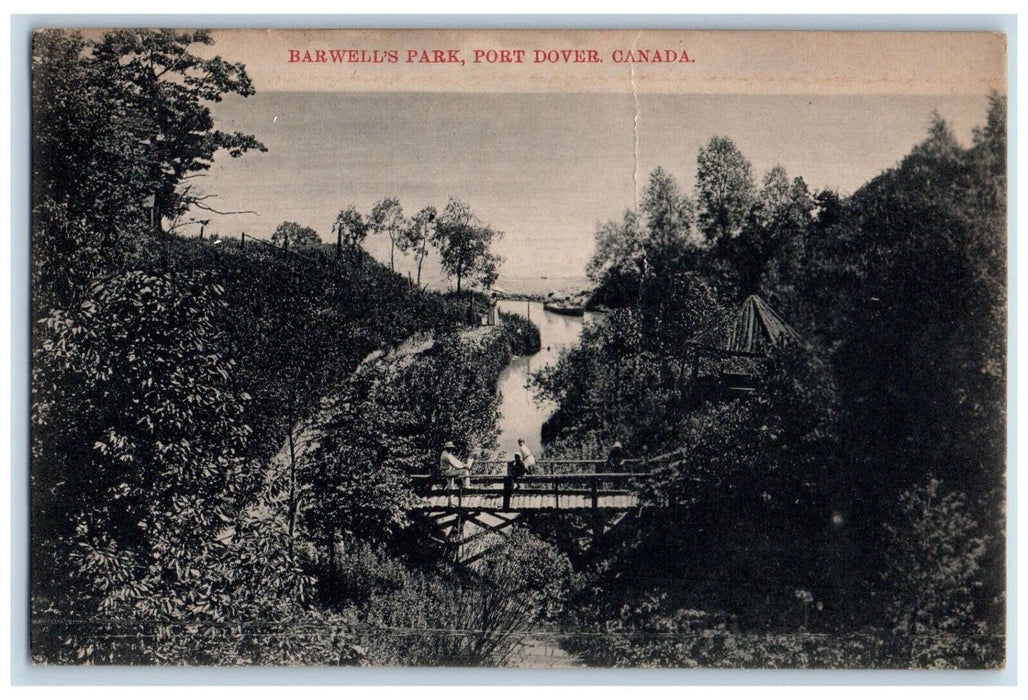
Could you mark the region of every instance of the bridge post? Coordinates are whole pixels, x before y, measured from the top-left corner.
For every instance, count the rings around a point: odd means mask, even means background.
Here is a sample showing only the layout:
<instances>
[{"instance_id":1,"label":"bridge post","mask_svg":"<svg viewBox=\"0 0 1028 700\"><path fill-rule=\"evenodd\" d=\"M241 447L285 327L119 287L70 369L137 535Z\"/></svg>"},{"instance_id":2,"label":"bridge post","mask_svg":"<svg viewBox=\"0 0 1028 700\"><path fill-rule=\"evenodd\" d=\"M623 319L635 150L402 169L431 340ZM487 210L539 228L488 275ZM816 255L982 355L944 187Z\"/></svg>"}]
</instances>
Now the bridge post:
<instances>
[{"instance_id":1,"label":"bridge post","mask_svg":"<svg viewBox=\"0 0 1028 700\"><path fill-rule=\"evenodd\" d=\"M464 512L462 504L462 488L458 492L458 499L456 515L452 536L453 558L454 563L459 563L461 558L462 543L464 536Z\"/></svg>"},{"instance_id":2,"label":"bridge post","mask_svg":"<svg viewBox=\"0 0 1028 700\"><path fill-rule=\"evenodd\" d=\"M598 478L594 475L591 479L591 505L593 510L596 511L598 508Z\"/></svg>"},{"instance_id":3,"label":"bridge post","mask_svg":"<svg viewBox=\"0 0 1028 700\"><path fill-rule=\"evenodd\" d=\"M594 548L598 546L601 538L604 533L605 521L603 514L598 508L594 508L591 519L592 523L592 543Z\"/></svg>"}]
</instances>

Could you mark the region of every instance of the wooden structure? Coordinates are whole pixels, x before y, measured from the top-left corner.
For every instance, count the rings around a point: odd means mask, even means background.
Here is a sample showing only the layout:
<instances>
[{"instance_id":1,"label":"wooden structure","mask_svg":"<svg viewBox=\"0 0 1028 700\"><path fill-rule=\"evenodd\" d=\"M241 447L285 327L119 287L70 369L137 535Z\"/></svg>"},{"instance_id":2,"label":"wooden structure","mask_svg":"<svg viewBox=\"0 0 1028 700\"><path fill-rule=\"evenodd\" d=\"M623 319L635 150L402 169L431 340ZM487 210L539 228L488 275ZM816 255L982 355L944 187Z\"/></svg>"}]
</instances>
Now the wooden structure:
<instances>
[{"instance_id":1,"label":"wooden structure","mask_svg":"<svg viewBox=\"0 0 1028 700\"><path fill-rule=\"evenodd\" d=\"M704 360L711 361L716 366L718 387L725 396L741 395L753 392L756 386L755 375L756 361L767 357L773 348L798 340L799 336L780 316L757 295L751 295L744 300L737 314L724 347L716 347L695 343L687 344L692 356L692 376L694 380L699 378L700 368Z\"/></svg>"},{"instance_id":2,"label":"wooden structure","mask_svg":"<svg viewBox=\"0 0 1028 700\"><path fill-rule=\"evenodd\" d=\"M780 316L757 295L750 295L744 301L735 319L725 349L729 352L758 353L765 356L772 348L790 342L798 341L799 336Z\"/></svg>"},{"instance_id":3,"label":"wooden structure","mask_svg":"<svg viewBox=\"0 0 1028 700\"><path fill-rule=\"evenodd\" d=\"M628 487L630 481L642 476L630 473L602 473L573 473L542 475L526 475L512 483L503 475L474 475L470 477L472 488L448 488L440 479L425 475L414 476L415 482L439 483L438 487L427 490L416 510L440 510L451 511L463 509L485 512L500 512L521 513L531 511L630 509L639 505L635 491Z\"/></svg>"},{"instance_id":4,"label":"wooden structure","mask_svg":"<svg viewBox=\"0 0 1028 700\"><path fill-rule=\"evenodd\" d=\"M523 514L575 512L586 516L591 541L595 544L630 512L642 506L638 489L648 478L651 465L665 462L681 454L677 451L647 459L624 460L624 471L604 472L604 460L576 460L542 461L537 464L546 473L527 475L513 481L502 474L471 474L469 488L451 487L447 478L426 474L412 476L421 498L411 513L425 519L435 527L438 541L449 548L455 561L469 565L485 556L504 540L510 529ZM475 466L503 469L506 464L498 462L476 462Z\"/></svg>"}]
</instances>

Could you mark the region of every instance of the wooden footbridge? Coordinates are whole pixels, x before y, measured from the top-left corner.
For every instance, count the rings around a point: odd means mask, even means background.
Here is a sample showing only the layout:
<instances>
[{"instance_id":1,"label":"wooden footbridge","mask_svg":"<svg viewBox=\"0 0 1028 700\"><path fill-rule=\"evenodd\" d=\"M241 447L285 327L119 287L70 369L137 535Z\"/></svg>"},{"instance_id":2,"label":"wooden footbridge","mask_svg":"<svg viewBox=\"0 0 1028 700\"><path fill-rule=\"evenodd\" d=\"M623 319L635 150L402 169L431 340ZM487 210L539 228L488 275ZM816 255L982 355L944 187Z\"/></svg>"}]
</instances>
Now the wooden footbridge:
<instances>
[{"instance_id":1,"label":"wooden footbridge","mask_svg":"<svg viewBox=\"0 0 1028 700\"><path fill-rule=\"evenodd\" d=\"M650 477L650 470L656 465L668 462L682 453L674 452L648 459L625 460L620 471L603 471L607 464L602 460L580 460L542 461L537 465L544 473L528 475L512 480L503 474L475 473L475 469L496 470L506 469L502 462L475 462L467 487L461 487L460 479L423 474L412 477L421 500L411 511L434 524L439 542L451 548L454 560L469 564L483 557L506 537L509 529L522 515L552 513L577 513L585 516L592 542L596 543L628 514L642 505L639 495L640 488Z\"/></svg>"},{"instance_id":2,"label":"wooden footbridge","mask_svg":"<svg viewBox=\"0 0 1028 700\"><path fill-rule=\"evenodd\" d=\"M532 511L595 510L625 510L638 506L639 500L633 483L642 475L626 473L567 473L543 475L527 475L512 482L502 475L471 475L469 488L441 483L424 491L420 504L414 509L422 511L449 511L472 510L480 512L522 513ZM416 477L422 481L433 481L432 477Z\"/></svg>"}]
</instances>

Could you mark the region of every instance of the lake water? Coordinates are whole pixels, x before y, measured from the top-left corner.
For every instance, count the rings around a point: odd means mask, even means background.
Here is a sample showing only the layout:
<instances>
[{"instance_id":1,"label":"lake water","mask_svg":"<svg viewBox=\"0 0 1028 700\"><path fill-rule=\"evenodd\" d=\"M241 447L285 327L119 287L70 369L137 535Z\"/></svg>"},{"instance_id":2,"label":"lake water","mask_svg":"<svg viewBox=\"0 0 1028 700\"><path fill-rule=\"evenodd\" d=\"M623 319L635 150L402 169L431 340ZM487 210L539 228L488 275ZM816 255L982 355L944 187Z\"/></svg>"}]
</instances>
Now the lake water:
<instances>
[{"instance_id":1,"label":"lake water","mask_svg":"<svg viewBox=\"0 0 1028 700\"><path fill-rule=\"evenodd\" d=\"M561 351L576 344L585 321L591 320L595 315L587 312L584 317L574 317L545 312L541 302L504 300L499 302L499 310L508 313L515 313L531 319L540 329L542 349L534 355L525 357L516 357L501 374L498 381L498 389L502 395L499 425L499 450L510 456L517 447L517 438L523 438L530 449L537 456L541 454L541 426L557 407L553 402L537 400L529 384L531 374L556 362Z\"/></svg>"}]
</instances>

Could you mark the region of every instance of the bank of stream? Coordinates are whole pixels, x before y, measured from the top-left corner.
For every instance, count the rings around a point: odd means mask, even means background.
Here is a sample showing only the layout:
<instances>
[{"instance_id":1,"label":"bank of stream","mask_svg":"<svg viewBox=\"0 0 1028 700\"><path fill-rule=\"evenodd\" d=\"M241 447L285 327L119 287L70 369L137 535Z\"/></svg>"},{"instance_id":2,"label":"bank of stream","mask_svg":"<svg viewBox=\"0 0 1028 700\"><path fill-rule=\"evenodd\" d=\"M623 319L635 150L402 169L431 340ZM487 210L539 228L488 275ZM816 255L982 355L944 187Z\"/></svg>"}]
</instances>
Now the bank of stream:
<instances>
[{"instance_id":1,"label":"bank of stream","mask_svg":"<svg viewBox=\"0 0 1028 700\"><path fill-rule=\"evenodd\" d=\"M534 454L539 455L542 451L541 429L543 424L556 408L554 402L538 400L530 385L531 374L555 363L563 350L576 344L585 322L594 318L594 314L586 313L584 317L565 316L545 311L541 302L505 300L498 303L500 311L528 318L540 329L541 350L535 354L527 356L515 356L498 377L497 388L501 395L498 447L501 452L500 458L504 459L516 449L518 438L523 438ZM558 636L544 630L537 634L528 634L517 647L510 661L513 666L532 668L572 668L584 665L577 657L568 653L560 646Z\"/></svg>"},{"instance_id":2,"label":"bank of stream","mask_svg":"<svg viewBox=\"0 0 1028 700\"><path fill-rule=\"evenodd\" d=\"M541 302L505 300L499 302L499 311L515 314L528 318L539 327L542 349L534 355L514 357L499 376L497 388L502 394L499 423L499 450L509 456L516 448L518 438L523 438L534 454L539 455L542 449L541 430L543 424L557 407L551 402L537 400L529 384L530 375L535 372L556 362L562 350L576 344L585 322L594 318L594 314L588 312L582 317L566 316L545 311Z\"/></svg>"}]
</instances>

